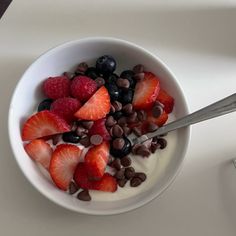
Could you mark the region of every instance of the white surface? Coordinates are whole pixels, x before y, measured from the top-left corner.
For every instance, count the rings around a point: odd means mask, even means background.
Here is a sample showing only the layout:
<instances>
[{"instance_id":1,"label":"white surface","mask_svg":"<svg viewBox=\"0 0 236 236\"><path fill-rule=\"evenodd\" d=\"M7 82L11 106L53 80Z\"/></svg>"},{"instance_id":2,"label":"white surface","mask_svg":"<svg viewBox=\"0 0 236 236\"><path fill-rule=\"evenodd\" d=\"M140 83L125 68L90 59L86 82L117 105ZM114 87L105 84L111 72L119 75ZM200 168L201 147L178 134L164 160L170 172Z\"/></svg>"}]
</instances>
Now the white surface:
<instances>
[{"instance_id":1,"label":"white surface","mask_svg":"<svg viewBox=\"0 0 236 236\"><path fill-rule=\"evenodd\" d=\"M194 1L186 7L184 1L175 1L174 7L168 0L161 3L154 1L110 1L106 0L100 1L71 0L65 1L57 1L15 0L0 21L0 56L1 86L0 90L1 98L1 150L0 183L1 188L0 201L0 235L68 235L74 234L85 235L118 235L122 234L137 235L147 234L152 235L181 235L236 236L236 171L231 161L236 155L235 139L236 135L236 114L230 114L223 117L194 126L192 130L192 139L185 163L181 173L171 187L163 195L146 206L132 212L116 216L106 217L87 216L69 212L51 203L37 192L28 182L20 171L12 155L7 138L7 113L11 94L18 79L31 62L40 54L50 47L66 41L92 35L115 36L130 40L151 50L166 62L176 75L186 92L190 108L193 111L232 93L236 91L236 30L235 26L236 16L235 1Z\"/></svg>"}]
</instances>

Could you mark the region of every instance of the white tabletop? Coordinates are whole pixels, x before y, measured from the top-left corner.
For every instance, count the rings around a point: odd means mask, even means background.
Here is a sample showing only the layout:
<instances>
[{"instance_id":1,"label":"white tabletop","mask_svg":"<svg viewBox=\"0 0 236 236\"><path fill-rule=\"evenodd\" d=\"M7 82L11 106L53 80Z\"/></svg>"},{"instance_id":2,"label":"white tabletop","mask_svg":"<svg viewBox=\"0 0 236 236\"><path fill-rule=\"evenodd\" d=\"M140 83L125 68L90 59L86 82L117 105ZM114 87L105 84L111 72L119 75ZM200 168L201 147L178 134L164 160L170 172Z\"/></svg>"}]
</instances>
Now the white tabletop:
<instances>
[{"instance_id":1,"label":"white tabletop","mask_svg":"<svg viewBox=\"0 0 236 236\"><path fill-rule=\"evenodd\" d=\"M211 103L236 91L236 4L231 1L215 1L211 0L203 1L194 1L185 5L187 1L179 0L172 5L170 1L138 0L99 0L65 0L50 1L24 0L18 1L14 0L0 22L0 77L1 81L0 92L1 99L0 126L1 133L0 188L0 235L35 235L48 235L52 236L69 235L139 235L184 236L182 235L236 236L236 170L232 164L232 160L236 157L236 113L231 114L193 126L191 142L182 171L170 188L157 199L145 206L131 212L119 215L105 217L91 216L74 213L59 207L46 199L31 186L20 171L14 159L9 145L7 131L7 115L10 98L16 84L23 72L36 57L49 48L63 42L88 36L113 36L129 40L147 48L159 56L172 70L176 75L186 93L190 109L192 111Z\"/></svg>"}]
</instances>

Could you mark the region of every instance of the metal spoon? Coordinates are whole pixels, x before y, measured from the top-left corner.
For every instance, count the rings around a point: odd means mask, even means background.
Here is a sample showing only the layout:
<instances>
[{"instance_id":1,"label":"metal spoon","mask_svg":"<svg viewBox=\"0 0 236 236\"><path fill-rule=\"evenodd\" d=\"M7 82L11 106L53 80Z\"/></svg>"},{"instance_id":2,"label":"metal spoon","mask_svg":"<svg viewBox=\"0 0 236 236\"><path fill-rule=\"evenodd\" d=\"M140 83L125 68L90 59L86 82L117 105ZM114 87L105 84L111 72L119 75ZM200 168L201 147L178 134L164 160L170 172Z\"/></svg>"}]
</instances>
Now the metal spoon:
<instances>
[{"instance_id":1,"label":"metal spoon","mask_svg":"<svg viewBox=\"0 0 236 236\"><path fill-rule=\"evenodd\" d=\"M141 136L142 137L136 137L134 138L128 137L132 144L132 145L142 143L149 139L150 139L156 136L159 136L168 132L194 124L206 120L216 117L220 116L236 111L236 93L233 94L223 99L205 107L195 112L181 118L165 125L159 128L155 131Z\"/></svg>"}]
</instances>

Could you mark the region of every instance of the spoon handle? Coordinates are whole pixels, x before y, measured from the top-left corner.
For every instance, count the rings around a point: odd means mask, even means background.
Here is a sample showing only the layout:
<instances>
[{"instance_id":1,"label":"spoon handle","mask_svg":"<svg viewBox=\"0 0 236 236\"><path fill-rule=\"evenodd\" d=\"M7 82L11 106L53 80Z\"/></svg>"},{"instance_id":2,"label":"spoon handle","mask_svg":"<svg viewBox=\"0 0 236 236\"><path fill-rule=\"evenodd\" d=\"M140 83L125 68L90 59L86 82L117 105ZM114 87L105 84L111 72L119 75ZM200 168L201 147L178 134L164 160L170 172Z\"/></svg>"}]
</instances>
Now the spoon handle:
<instances>
[{"instance_id":1,"label":"spoon handle","mask_svg":"<svg viewBox=\"0 0 236 236\"><path fill-rule=\"evenodd\" d=\"M133 143L141 143L156 136L184 127L206 120L216 117L224 115L231 112L236 111L236 93L233 94L223 99L205 107L197 111L165 125L161 127L157 130L155 132L149 133L146 134L133 140Z\"/></svg>"}]
</instances>

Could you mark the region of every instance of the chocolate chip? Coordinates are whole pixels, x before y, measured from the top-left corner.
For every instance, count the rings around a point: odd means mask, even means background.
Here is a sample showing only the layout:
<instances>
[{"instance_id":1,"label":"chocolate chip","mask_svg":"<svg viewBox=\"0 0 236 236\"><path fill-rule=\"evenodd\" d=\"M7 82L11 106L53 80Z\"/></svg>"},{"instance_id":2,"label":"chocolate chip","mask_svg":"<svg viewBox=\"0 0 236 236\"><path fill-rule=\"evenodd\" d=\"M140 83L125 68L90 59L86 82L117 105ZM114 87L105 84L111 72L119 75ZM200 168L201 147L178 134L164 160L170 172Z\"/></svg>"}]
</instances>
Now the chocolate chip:
<instances>
[{"instance_id":1,"label":"chocolate chip","mask_svg":"<svg viewBox=\"0 0 236 236\"><path fill-rule=\"evenodd\" d=\"M137 121L137 112L133 112L132 115L131 113L127 119L128 124L129 123L133 123Z\"/></svg>"},{"instance_id":2,"label":"chocolate chip","mask_svg":"<svg viewBox=\"0 0 236 236\"><path fill-rule=\"evenodd\" d=\"M138 120L142 122L142 121L146 120L147 115L145 111L144 110L141 110L137 111L137 114Z\"/></svg>"},{"instance_id":3,"label":"chocolate chip","mask_svg":"<svg viewBox=\"0 0 236 236\"><path fill-rule=\"evenodd\" d=\"M132 153L135 154L137 154L137 150L143 145L141 144L136 144L134 145L133 145L132 149Z\"/></svg>"},{"instance_id":4,"label":"chocolate chip","mask_svg":"<svg viewBox=\"0 0 236 236\"><path fill-rule=\"evenodd\" d=\"M93 126L94 122L92 121L82 121L81 123L82 125L85 129L89 129Z\"/></svg>"},{"instance_id":5,"label":"chocolate chip","mask_svg":"<svg viewBox=\"0 0 236 236\"><path fill-rule=\"evenodd\" d=\"M79 71L77 72L85 73L88 68L88 64L85 62L83 62L79 64L76 70L76 72Z\"/></svg>"},{"instance_id":6,"label":"chocolate chip","mask_svg":"<svg viewBox=\"0 0 236 236\"><path fill-rule=\"evenodd\" d=\"M134 176L135 177L139 178L139 180L140 178L143 183L145 181L147 177L145 173L141 172L136 172Z\"/></svg>"},{"instance_id":7,"label":"chocolate chip","mask_svg":"<svg viewBox=\"0 0 236 236\"><path fill-rule=\"evenodd\" d=\"M73 122L71 127L71 131L76 131L76 130L78 126L78 122L74 121L76 122Z\"/></svg>"},{"instance_id":8,"label":"chocolate chip","mask_svg":"<svg viewBox=\"0 0 236 236\"><path fill-rule=\"evenodd\" d=\"M112 162L110 165L112 167L116 169L116 170L120 170L121 168L121 162L119 158L117 158L113 161Z\"/></svg>"},{"instance_id":9,"label":"chocolate chip","mask_svg":"<svg viewBox=\"0 0 236 236\"><path fill-rule=\"evenodd\" d=\"M133 67L133 72L136 74L145 72L144 71L144 66L141 64L139 64Z\"/></svg>"},{"instance_id":10,"label":"chocolate chip","mask_svg":"<svg viewBox=\"0 0 236 236\"><path fill-rule=\"evenodd\" d=\"M160 105L154 105L152 109L152 113L153 117L157 118L160 117L161 113L162 115L163 109Z\"/></svg>"},{"instance_id":11,"label":"chocolate chip","mask_svg":"<svg viewBox=\"0 0 236 236\"><path fill-rule=\"evenodd\" d=\"M119 102L118 101L114 101L112 104L112 105L115 109L115 111L121 111L122 109L122 104Z\"/></svg>"},{"instance_id":12,"label":"chocolate chip","mask_svg":"<svg viewBox=\"0 0 236 236\"><path fill-rule=\"evenodd\" d=\"M138 73L134 75L134 79L138 81L143 80L145 76L145 74L143 73Z\"/></svg>"},{"instance_id":13,"label":"chocolate chip","mask_svg":"<svg viewBox=\"0 0 236 236\"><path fill-rule=\"evenodd\" d=\"M88 130L81 126L78 126L76 132L78 136L82 136L88 133Z\"/></svg>"},{"instance_id":14,"label":"chocolate chip","mask_svg":"<svg viewBox=\"0 0 236 236\"><path fill-rule=\"evenodd\" d=\"M123 116L124 117L119 118L118 123L120 126L126 126L127 124L127 118Z\"/></svg>"},{"instance_id":15,"label":"chocolate chip","mask_svg":"<svg viewBox=\"0 0 236 236\"><path fill-rule=\"evenodd\" d=\"M108 117L105 124L107 125L105 126L111 127L117 123L117 122L114 118L113 116L108 116Z\"/></svg>"},{"instance_id":16,"label":"chocolate chip","mask_svg":"<svg viewBox=\"0 0 236 236\"><path fill-rule=\"evenodd\" d=\"M149 132L153 132L157 130L158 128L158 127L155 123L151 122L148 122L147 127L147 131Z\"/></svg>"},{"instance_id":17,"label":"chocolate chip","mask_svg":"<svg viewBox=\"0 0 236 236\"><path fill-rule=\"evenodd\" d=\"M142 144L148 148L149 149L150 148L152 143L152 139L147 139L147 140L142 143Z\"/></svg>"},{"instance_id":18,"label":"chocolate chip","mask_svg":"<svg viewBox=\"0 0 236 236\"><path fill-rule=\"evenodd\" d=\"M131 133L131 129L127 126L123 126L122 128L125 136L127 136Z\"/></svg>"},{"instance_id":19,"label":"chocolate chip","mask_svg":"<svg viewBox=\"0 0 236 236\"><path fill-rule=\"evenodd\" d=\"M150 150L152 153L156 153L155 152L159 147L160 149L160 144L158 143L153 143L152 141L151 145Z\"/></svg>"},{"instance_id":20,"label":"chocolate chip","mask_svg":"<svg viewBox=\"0 0 236 236\"><path fill-rule=\"evenodd\" d=\"M80 140L80 144L81 144L85 147L89 147L91 145L90 140L90 138L86 135L87 136L83 136Z\"/></svg>"},{"instance_id":21,"label":"chocolate chip","mask_svg":"<svg viewBox=\"0 0 236 236\"><path fill-rule=\"evenodd\" d=\"M95 134L97 135L92 135L90 138L90 140L91 144L96 145L100 145L103 141L103 139L101 135Z\"/></svg>"},{"instance_id":22,"label":"chocolate chip","mask_svg":"<svg viewBox=\"0 0 236 236\"><path fill-rule=\"evenodd\" d=\"M118 78L116 82L117 86L121 88L126 88L126 89L130 87L130 83L128 79L126 79Z\"/></svg>"},{"instance_id":23,"label":"chocolate chip","mask_svg":"<svg viewBox=\"0 0 236 236\"><path fill-rule=\"evenodd\" d=\"M117 182L120 187L124 187L126 184L128 180L124 178L125 179L118 180Z\"/></svg>"},{"instance_id":24,"label":"chocolate chip","mask_svg":"<svg viewBox=\"0 0 236 236\"><path fill-rule=\"evenodd\" d=\"M110 133L113 137L116 137L121 138L122 137L124 132L120 125L117 124L115 125L111 128Z\"/></svg>"},{"instance_id":25,"label":"chocolate chip","mask_svg":"<svg viewBox=\"0 0 236 236\"><path fill-rule=\"evenodd\" d=\"M141 135L142 137L142 131L140 126L136 127L133 127L132 130L136 136L140 137Z\"/></svg>"},{"instance_id":26,"label":"chocolate chip","mask_svg":"<svg viewBox=\"0 0 236 236\"><path fill-rule=\"evenodd\" d=\"M142 182L143 181L139 178L135 177L131 179L130 184L131 187L135 187L139 186Z\"/></svg>"},{"instance_id":27,"label":"chocolate chip","mask_svg":"<svg viewBox=\"0 0 236 236\"><path fill-rule=\"evenodd\" d=\"M125 170L125 168L123 168L119 170L115 173L114 177L118 180L124 179L125 178L124 174Z\"/></svg>"},{"instance_id":28,"label":"chocolate chip","mask_svg":"<svg viewBox=\"0 0 236 236\"><path fill-rule=\"evenodd\" d=\"M86 201L91 201L91 197L88 190L82 190L82 191L78 193L77 197L79 200Z\"/></svg>"},{"instance_id":29,"label":"chocolate chip","mask_svg":"<svg viewBox=\"0 0 236 236\"><path fill-rule=\"evenodd\" d=\"M153 106L162 106L160 107L164 108L164 106L161 102L157 101L156 100Z\"/></svg>"},{"instance_id":30,"label":"chocolate chip","mask_svg":"<svg viewBox=\"0 0 236 236\"><path fill-rule=\"evenodd\" d=\"M125 105L122 109L126 115L128 115L132 114L133 110L133 107L131 103L129 103Z\"/></svg>"},{"instance_id":31,"label":"chocolate chip","mask_svg":"<svg viewBox=\"0 0 236 236\"><path fill-rule=\"evenodd\" d=\"M151 153L149 149L144 145L142 145L136 150L136 154L141 156L144 157L149 157Z\"/></svg>"},{"instance_id":32,"label":"chocolate chip","mask_svg":"<svg viewBox=\"0 0 236 236\"><path fill-rule=\"evenodd\" d=\"M95 80L96 84L97 82L97 87L99 88L105 84L105 80L101 77L97 77Z\"/></svg>"},{"instance_id":33,"label":"chocolate chip","mask_svg":"<svg viewBox=\"0 0 236 236\"><path fill-rule=\"evenodd\" d=\"M131 158L127 156L124 157L120 159L121 164L123 167L127 167L131 165Z\"/></svg>"},{"instance_id":34,"label":"chocolate chip","mask_svg":"<svg viewBox=\"0 0 236 236\"><path fill-rule=\"evenodd\" d=\"M128 178L128 180L131 179L135 174L135 169L132 167L128 167L127 169L126 167L124 174L127 180Z\"/></svg>"},{"instance_id":35,"label":"chocolate chip","mask_svg":"<svg viewBox=\"0 0 236 236\"><path fill-rule=\"evenodd\" d=\"M53 135L52 140L53 145L57 145L57 144L61 139L62 135L60 134L55 134L57 135Z\"/></svg>"},{"instance_id":36,"label":"chocolate chip","mask_svg":"<svg viewBox=\"0 0 236 236\"><path fill-rule=\"evenodd\" d=\"M73 79L75 75L74 73L70 72L64 72L63 75L67 77L69 79Z\"/></svg>"},{"instance_id":37,"label":"chocolate chip","mask_svg":"<svg viewBox=\"0 0 236 236\"><path fill-rule=\"evenodd\" d=\"M69 194L73 194L77 192L79 189L79 188L76 183L72 182L70 182L69 187Z\"/></svg>"},{"instance_id":38,"label":"chocolate chip","mask_svg":"<svg viewBox=\"0 0 236 236\"><path fill-rule=\"evenodd\" d=\"M163 138L158 138L158 142L160 145L160 149L162 149L166 148L167 144L167 140Z\"/></svg>"},{"instance_id":39,"label":"chocolate chip","mask_svg":"<svg viewBox=\"0 0 236 236\"><path fill-rule=\"evenodd\" d=\"M112 144L114 148L114 149L119 150L120 150L124 147L125 143L124 139L122 138L117 138L113 140Z\"/></svg>"},{"instance_id":40,"label":"chocolate chip","mask_svg":"<svg viewBox=\"0 0 236 236\"><path fill-rule=\"evenodd\" d=\"M112 115L115 111L115 109L113 105L112 104L110 108L110 112Z\"/></svg>"}]
</instances>

